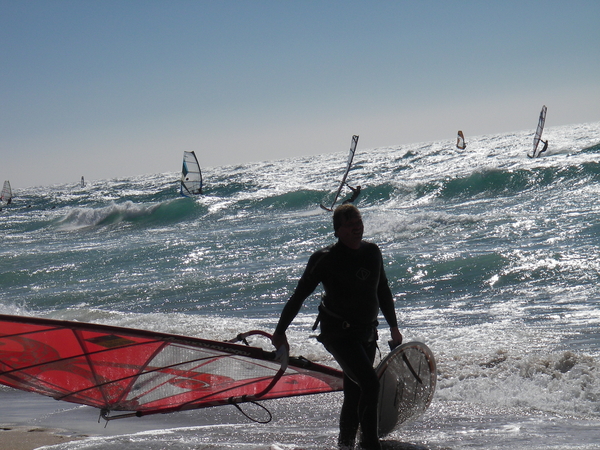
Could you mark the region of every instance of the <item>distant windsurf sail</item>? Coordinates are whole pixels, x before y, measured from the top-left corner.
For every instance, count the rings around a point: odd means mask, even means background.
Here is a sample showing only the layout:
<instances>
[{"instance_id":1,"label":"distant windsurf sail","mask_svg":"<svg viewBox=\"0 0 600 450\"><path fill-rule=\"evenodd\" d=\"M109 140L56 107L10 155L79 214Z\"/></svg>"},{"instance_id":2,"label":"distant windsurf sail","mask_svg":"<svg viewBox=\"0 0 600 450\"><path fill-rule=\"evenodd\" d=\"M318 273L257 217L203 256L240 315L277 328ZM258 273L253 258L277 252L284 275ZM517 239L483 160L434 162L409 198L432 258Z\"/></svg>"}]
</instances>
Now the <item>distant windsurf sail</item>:
<instances>
[{"instance_id":1,"label":"distant windsurf sail","mask_svg":"<svg viewBox=\"0 0 600 450\"><path fill-rule=\"evenodd\" d=\"M457 140L456 147L459 149L465 149L466 147L466 145L464 135L462 131L460 130L459 129L457 136Z\"/></svg>"},{"instance_id":2,"label":"distant windsurf sail","mask_svg":"<svg viewBox=\"0 0 600 450\"><path fill-rule=\"evenodd\" d=\"M359 137L357 134L352 137L351 147L349 153L345 171L343 176L339 187L332 202L330 207L324 206L321 202L320 207L328 211L332 211L346 182L347 177L352 165L353 160L357 145Z\"/></svg>"},{"instance_id":3,"label":"distant windsurf sail","mask_svg":"<svg viewBox=\"0 0 600 450\"><path fill-rule=\"evenodd\" d=\"M80 186L81 188L85 187L85 183L84 176L82 176L81 179Z\"/></svg>"},{"instance_id":4,"label":"distant windsurf sail","mask_svg":"<svg viewBox=\"0 0 600 450\"><path fill-rule=\"evenodd\" d=\"M539 153L535 154L539 145L544 127L546 116L547 109L545 105L544 105L541 110L537 127L534 137L533 142L533 148L531 154L528 153L529 158L533 158L540 155Z\"/></svg>"},{"instance_id":5,"label":"distant windsurf sail","mask_svg":"<svg viewBox=\"0 0 600 450\"><path fill-rule=\"evenodd\" d=\"M0 195L0 200L5 202L10 205L12 198L12 191L10 183L7 179L4 183L3 188Z\"/></svg>"},{"instance_id":6,"label":"distant windsurf sail","mask_svg":"<svg viewBox=\"0 0 600 450\"><path fill-rule=\"evenodd\" d=\"M189 152L184 150L183 165L182 169L180 195L189 196L197 195L202 193L202 176L200 167L194 151Z\"/></svg>"},{"instance_id":7,"label":"distant windsurf sail","mask_svg":"<svg viewBox=\"0 0 600 450\"><path fill-rule=\"evenodd\" d=\"M277 357L276 352L268 352L258 347L111 326L19 316L0 315L0 383L11 387L52 397L56 399L100 408L102 417L107 420L224 405L302 395L340 391L343 386L343 373L339 370L313 363L303 358ZM254 331L237 336L236 341L244 340L249 336L257 334L270 338L269 334L259 331ZM116 411L122 412L111 416Z\"/></svg>"}]
</instances>

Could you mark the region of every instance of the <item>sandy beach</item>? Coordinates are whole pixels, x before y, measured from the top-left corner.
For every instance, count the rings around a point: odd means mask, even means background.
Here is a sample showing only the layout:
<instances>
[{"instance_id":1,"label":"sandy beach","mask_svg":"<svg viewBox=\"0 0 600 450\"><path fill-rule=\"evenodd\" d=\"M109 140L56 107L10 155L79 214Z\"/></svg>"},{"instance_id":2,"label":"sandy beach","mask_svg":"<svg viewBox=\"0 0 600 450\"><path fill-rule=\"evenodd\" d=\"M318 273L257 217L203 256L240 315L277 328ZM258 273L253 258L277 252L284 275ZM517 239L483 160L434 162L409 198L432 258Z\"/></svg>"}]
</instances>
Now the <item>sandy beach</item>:
<instances>
[{"instance_id":1,"label":"sandy beach","mask_svg":"<svg viewBox=\"0 0 600 450\"><path fill-rule=\"evenodd\" d=\"M0 450L33 450L43 446L54 445L63 443L74 440L82 439L82 437L61 434L63 430L37 427L17 426L2 426L0 429Z\"/></svg>"},{"instance_id":2,"label":"sandy beach","mask_svg":"<svg viewBox=\"0 0 600 450\"><path fill-rule=\"evenodd\" d=\"M102 429L97 422L97 417L92 409L84 412L79 408L68 404L62 405L54 399L36 394L24 392L8 388L1 388L0 393L0 450L31 450L46 446L55 445L75 440L79 440L94 434L94 428Z\"/></svg>"}]
</instances>

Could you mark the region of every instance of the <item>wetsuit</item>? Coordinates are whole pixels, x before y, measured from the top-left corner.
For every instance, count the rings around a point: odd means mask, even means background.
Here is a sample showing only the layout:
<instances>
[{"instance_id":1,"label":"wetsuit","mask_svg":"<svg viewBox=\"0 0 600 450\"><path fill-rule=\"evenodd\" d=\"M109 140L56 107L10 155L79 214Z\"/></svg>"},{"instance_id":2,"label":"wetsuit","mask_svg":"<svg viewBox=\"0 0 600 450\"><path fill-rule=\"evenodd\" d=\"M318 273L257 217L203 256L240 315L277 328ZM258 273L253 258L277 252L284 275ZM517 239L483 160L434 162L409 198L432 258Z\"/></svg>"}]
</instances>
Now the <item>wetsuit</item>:
<instances>
[{"instance_id":1,"label":"wetsuit","mask_svg":"<svg viewBox=\"0 0 600 450\"><path fill-rule=\"evenodd\" d=\"M340 446L352 447L360 423L362 432L362 445L366 448L380 448L377 433L377 409L379 381L373 366L377 345L377 319L380 308L390 327L397 327L397 323L392 296L385 273L381 253L377 245L362 241L359 250L351 249L340 242L316 252L311 256L304 272L293 294L285 305L276 329L277 333L283 334L300 309L304 300L322 283L325 292L319 314L321 332L319 339L334 357L344 372L344 400L340 418Z\"/></svg>"},{"instance_id":2,"label":"wetsuit","mask_svg":"<svg viewBox=\"0 0 600 450\"><path fill-rule=\"evenodd\" d=\"M349 186L348 186L352 191L353 192L351 197L343 202L343 204L353 203L358 197L361 191L361 187L359 185L357 188L353 188Z\"/></svg>"}]
</instances>

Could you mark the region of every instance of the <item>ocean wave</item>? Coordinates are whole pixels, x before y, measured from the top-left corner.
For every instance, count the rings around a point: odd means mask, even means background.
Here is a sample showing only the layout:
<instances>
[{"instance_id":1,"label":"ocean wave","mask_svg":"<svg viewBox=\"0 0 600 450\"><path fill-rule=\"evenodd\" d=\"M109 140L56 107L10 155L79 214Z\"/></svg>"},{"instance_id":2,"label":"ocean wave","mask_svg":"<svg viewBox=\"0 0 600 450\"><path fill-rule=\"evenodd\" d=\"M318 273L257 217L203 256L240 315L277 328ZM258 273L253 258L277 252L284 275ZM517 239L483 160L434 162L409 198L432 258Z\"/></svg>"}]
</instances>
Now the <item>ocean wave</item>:
<instances>
[{"instance_id":1,"label":"ocean wave","mask_svg":"<svg viewBox=\"0 0 600 450\"><path fill-rule=\"evenodd\" d=\"M579 181L594 182L600 181L600 163L594 162L586 162L576 165L526 168L518 169L496 169L476 170L466 175L430 181L415 185L414 190L417 197L421 197L433 195L438 198L446 200L480 197L489 197L510 196L542 187L546 188L564 183L571 183Z\"/></svg>"},{"instance_id":2,"label":"ocean wave","mask_svg":"<svg viewBox=\"0 0 600 450\"><path fill-rule=\"evenodd\" d=\"M65 215L55 220L57 228L64 230L72 230L90 227L104 227L124 223L135 224L143 226L177 222L190 219L200 214L201 207L192 199L183 198L157 203L136 203L130 200L120 203L111 202L108 206L96 208L85 207L81 208L74 208Z\"/></svg>"},{"instance_id":3,"label":"ocean wave","mask_svg":"<svg viewBox=\"0 0 600 450\"><path fill-rule=\"evenodd\" d=\"M489 406L523 408L550 413L567 414L582 417L597 417L600 412L598 401L600 397L600 367L596 359L585 354L568 351L557 351L544 353L520 354L507 349L502 349L488 355L477 354L470 357L466 355L455 361L443 359L438 361L439 375L437 397L446 401L460 400Z\"/></svg>"}]
</instances>

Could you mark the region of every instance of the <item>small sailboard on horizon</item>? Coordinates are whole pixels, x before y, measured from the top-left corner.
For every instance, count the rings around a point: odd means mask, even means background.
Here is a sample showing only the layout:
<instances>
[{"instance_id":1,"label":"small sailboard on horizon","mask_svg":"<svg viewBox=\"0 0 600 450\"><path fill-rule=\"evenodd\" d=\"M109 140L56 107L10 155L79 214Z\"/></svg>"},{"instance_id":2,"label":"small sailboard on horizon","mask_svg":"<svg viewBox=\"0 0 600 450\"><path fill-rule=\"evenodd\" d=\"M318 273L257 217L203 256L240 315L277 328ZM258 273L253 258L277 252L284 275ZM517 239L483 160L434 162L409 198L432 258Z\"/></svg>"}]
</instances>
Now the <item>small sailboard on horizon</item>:
<instances>
[{"instance_id":1,"label":"small sailboard on horizon","mask_svg":"<svg viewBox=\"0 0 600 450\"><path fill-rule=\"evenodd\" d=\"M181 179L180 188L180 195L190 197L202 194L202 175L200 167L194 151L184 151Z\"/></svg>"},{"instance_id":2,"label":"small sailboard on horizon","mask_svg":"<svg viewBox=\"0 0 600 450\"><path fill-rule=\"evenodd\" d=\"M464 149L466 148L466 144L464 135L462 131L460 129L457 134L457 140L456 147L459 149Z\"/></svg>"},{"instance_id":3,"label":"small sailboard on horizon","mask_svg":"<svg viewBox=\"0 0 600 450\"><path fill-rule=\"evenodd\" d=\"M544 104L540 113L540 114L536 131L534 135L532 152L527 154L528 157L531 158L539 157L547 148L548 141L546 141L543 149L538 152L537 151L541 138L545 123L547 108Z\"/></svg>"},{"instance_id":4,"label":"small sailboard on horizon","mask_svg":"<svg viewBox=\"0 0 600 450\"><path fill-rule=\"evenodd\" d=\"M12 203L12 191L10 183L8 180L5 180L4 183L0 196L0 201L4 201L7 205Z\"/></svg>"},{"instance_id":5,"label":"small sailboard on horizon","mask_svg":"<svg viewBox=\"0 0 600 450\"><path fill-rule=\"evenodd\" d=\"M358 135L353 135L352 138L351 145L344 174L341 181L339 188L338 188L330 207L324 206L322 202L319 206L323 209L330 212L332 211L344 187L349 172L351 168L357 145L359 137Z\"/></svg>"}]
</instances>

